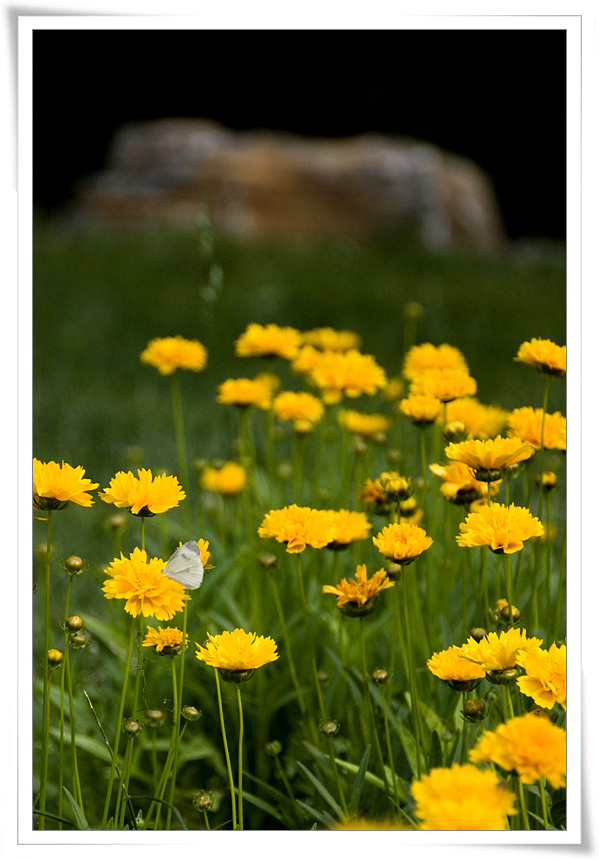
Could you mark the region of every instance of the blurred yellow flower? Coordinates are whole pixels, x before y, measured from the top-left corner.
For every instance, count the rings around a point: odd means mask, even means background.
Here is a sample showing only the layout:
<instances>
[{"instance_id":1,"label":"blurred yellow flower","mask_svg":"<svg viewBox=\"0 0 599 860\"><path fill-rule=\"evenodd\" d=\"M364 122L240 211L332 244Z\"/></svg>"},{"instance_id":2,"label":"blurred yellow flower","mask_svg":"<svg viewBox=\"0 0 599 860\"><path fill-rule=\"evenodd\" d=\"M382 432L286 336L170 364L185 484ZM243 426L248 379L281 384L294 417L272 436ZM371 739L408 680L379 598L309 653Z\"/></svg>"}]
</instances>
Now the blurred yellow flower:
<instances>
[{"instance_id":1,"label":"blurred yellow flower","mask_svg":"<svg viewBox=\"0 0 599 860\"><path fill-rule=\"evenodd\" d=\"M301 507L293 504L280 509L271 511L265 515L258 531L259 537L270 538L275 538L278 542L286 544L286 552L291 553L300 553L308 546L319 548L327 546L334 538L334 521L330 511L317 510L309 507Z\"/></svg>"},{"instance_id":2,"label":"blurred yellow flower","mask_svg":"<svg viewBox=\"0 0 599 860\"><path fill-rule=\"evenodd\" d=\"M550 719L542 714L527 713L523 716L514 718L499 726L495 731L484 731L475 748L470 751L470 759L475 763L487 763L491 762L500 766L508 773L515 772L524 784L532 784L544 777L555 789L565 785L566 767L566 733L564 729L552 723Z\"/></svg>"},{"instance_id":3,"label":"blurred yellow flower","mask_svg":"<svg viewBox=\"0 0 599 860\"><path fill-rule=\"evenodd\" d=\"M279 421L308 421L314 425L320 421L324 413L324 407L321 400L308 392L283 391L276 396L273 402L273 410L275 415Z\"/></svg>"},{"instance_id":4,"label":"blurred yellow flower","mask_svg":"<svg viewBox=\"0 0 599 860\"><path fill-rule=\"evenodd\" d=\"M523 407L513 410L509 415L509 423L508 436L518 436L522 441L530 444L538 451L541 447L541 428L543 424L543 448L548 449L557 449L566 452L566 418L560 412L546 413L543 421L543 410L530 407Z\"/></svg>"},{"instance_id":5,"label":"blurred yellow flower","mask_svg":"<svg viewBox=\"0 0 599 860\"><path fill-rule=\"evenodd\" d=\"M63 461L61 466L54 461L43 462L33 457L33 507L40 510L47 510L64 509L70 501L84 507L90 507L94 501L89 491L98 488L98 484L92 484L90 479L84 478L85 471L81 466L73 467Z\"/></svg>"},{"instance_id":6,"label":"blurred yellow flower","mask_svg":"<svg viewBox=\"0 0 599 860\"><path fill-rule=\"evenodd\" d=\"M434 653L427 662L427 666L433 675L444 681L458 683L470 682L485 678L485 671L480 665L468 660L463 656L461 648L457 646L451 646L443 651Z\"/></svg>"},{"instance_id":7,"label":"blurred yellow flower","mask_svg":"<svg viewBox=\"0 0 599 860\"><path fill-rule=\"evenodd\" d=\"M387 416L376 413L365 414L354 410L341 410L338 414L338 422L341 426L346 428L350 433L365 437L372 437L384 434L389 430L390 424L390 420Z\"/></svg>"},{"instance_id":8,"label":"blurred yellow flower","mask_svg":"<svg viewBox=\"0 0 599 860\"><path fill-rule=\"evenodd\" d=\"M233 631L225 631L218 635L208 634L208 642L203 645L196 644L197 648L196 657L208 665L231 672L244 672L248 670L255 669L278 659L276 642L271 637L258 636L254 633L247 633L242 628L238 628Z\"/></svg>"},{"instance_id":9,"label":"blurred yellow flower","mask_svg":"<svg viewBox=\"0 0 599 860\"><path fill-rule=\"evenodd\" d=\"M177 369L200 371L205 367L207 360L207 350L198 340L187 340L180 336L156 338L150 342L140 356L141 361L156 368L161 375L172 375Z\"/></svg>"},{"instance_id":10,"label":"blurred yellow flower","mask_svg":"<svg viewBox=\"0 0 599 860\"><path fill-rule=\"evenodd\" d=\"M553 642L547 651L539 647L526 650L520 654L517 661L524 669L526 674L517 679L517 683L522 693L530 697L540 707L551 709L556 702L566 708L566 645L559 645Z\"/></svg>"},{"instance_id":11,"label":"blurred yellow flower","mask_svg":"<svg viewBox=\"0 0 599 860\"><path fill-rule=\"evenodd\" d=\"M244 408L255 406L264 410L269 409L272 395L271 385L268 379L263 377L254 379L245 378L227 379L218 386L217 402Z\"/></svg>"},{"instance_id":12,"label":"blurred yellow flower","mask_svg":"<svg viewBox=\"0 0 599 860\"><path fill-rule=\"evenodd\" d=\"M327 545L329 548L338 549L345 548L355 541L367 538L372 527L367 518L365 512L351 511L343 509L340 510L329 510L324 512L331 517L333 527L332 538Z\"/></svg>"},{"instance_id":13,"label":"blurred yellow flower","mask_svg":"<svg viewBox=\"0 0 599 860\"><path fill-rule=\"evenodd\" d=\"M183 632L177 628L165 627L167 628L158 627L158 629L148 626L147 633L142 643L143 646L149 647L153 647L157 653L164 653L168 655L172 655L180 652L183 639Z\"/></svg>"},{"instance_id":14,"label":"blurred yellow flower","mask_svg":"<svg viewBox=\"0 0 599 860\"><path fill-rule=\"evenodd\" d=\"M181 584L162 574L165 563L162 559L154 558L148 561L146 552L136 547L127 559L121 554L120 559L114 559L105 572L111 576L104 583L102 588L107 599L126 599L124 610L136 618L141 613L144 617L152 616L159 620L170 620L178 612L182 610L185 602L189 597Z\"/></svg>"},{"instance_id":15,"label":"blurred yellow flower","mask_svg":"<svg viewBox=\"0 0 599 860\"><path fill-rule=\"evenodd\" d=\"M300 348L296 356L291 363L291 368L294 373L303 376L308 376L314 370L323 358L323 352L311 345L307 344ZM327 350L326 353L332 352L332 350Z\"/></svg>"},{"instance_id":16,"label":"blurred yellow flower","mask_svg":"<svg viewBox=\"0 0 599 860\"><path fill-rule=\"evenodd\" d=\"M425 426L434 422L442 412L443 404L437 397L425 394L411 395L401 400L398 408L401 413L407 417L417 426Z\"/></svg>"},{"instance_id":17,"label":"blurred yellow flower","mask_svg":"<svg viewBox=\"0 0 599 860\"><path fill-rule=\"evenodd\" d=\"M534 338L529 341L522 343L514 360L530 365L543 374L551 377L562 378L566 377L566 346L559 346L550 340Z\"/></svg>"},{"instance_id":18,"label":"blurred yellow flower","mask_svg":"<svg viewBox=\"0 0 599 860\"><path fill-rule=\"evenodd\" d=\"M458 545L465 547L488 546L493 552L501 554L509 554L522 550L524 540L542 535L544 531L542 524L527 508L517 506L512 503L509 507L493 502L467 515L465 522L459 524L460 533L456 538Z\"/></svg>"},{"instance_id":19,"label":"blurred yellow flower","mask_svg":"<svg viewBox=\"0 0 599 860\"><path fill-rule=\"evenodd\" d=\"M402 372L405 379L411 380L425 371L434 368L458 370L468 373L468 366L462 353L457 348L445 343L437 347L428 342L411 347L405 357Z\"/></svg>"},{"instance_id":20,"label":"blurred yellow flower","mask_svg":"<svg viewBox=\"0 0 599 860\"><path fill-rule=\"evenodd\" d=\"M431 368L413 377L410 384L409 396L425 396L437 398L444 403L451 401L457 398L476 394L477 386L476 380L465 370L448 367L443 368Z\"/></svg>"},{"instance_id":21,"label":"blurred yellow flower","mask_svg":"<svg viewBox=\"0 0 599 860\"><path fill-rule=\"evenodd\" d=\"M452 423L458 421L463 423L470 438L479 439L493 438L503 431L508 421L508 413L500 407L491 405L485 405L481 403L474 397L461 397L447 404L446 415L446 423Z\"/></svg>"},{"instance_id":22,"label":"blurred yellow flower","mask_svg":"<svg viewBox=\"0 0 599 860\"><path fill-rule=\"evenodd\" d=\"M202 488L208 491L225 496L231 496L240 493L243 489L246 479L246 472L243 466L233 461L227 461L220 467L207 466L203 471L200 480Z\"/></svg>"},{"instance_id":23,"label":"blurred yellow flower","mask_svg":"<svg viewBox=\"0 0 599 860\"><path fill-rule=\"evenodd\" d=\"M475 473L484 472L501 472L513 465L530 458L535 452L533 446L516 437L506 438L498 436L493 439L487 439L483 440L475 439L449 444L445 449L445 453L448 459L454 460L464 463L474 470L476 477L481 477Z\"/></svg>"},{"instance_id":24,"label":"blurred yellow flower","mask_svg":"<svg viewBox=\"0 0 599 860\"><path fill-rule=\"evenodd\" d=\"M347 821L339 823L327 829L334 831L341 831L350 830L359 831L382 830L415 830L415 828L391 818L383 819L373 820L359 816L351 818Z\"/></svg>"},{"instance_id":25,"label":"blurred yellow flower","mask_svg":"<svg viewBox=\"0 0 599 860\"><path fill-rule=\"evenodd\" d=\"M302 336L299 331L291 327L281 327L274 324L262 325L255 323L250 323L243 334L241 334L235 342L235 355L242 357L258 356L269 357L282 357L286 359L293 359L296 355L301 344Z\"/></svg>"},{"instance_id":26,"label":"blurred yellow flower","mask_svg":"<svg viewBox=\"0 0 599 860\"><path fill-rule=\"evenodd\" d=\"M420 526L409 523L394 523L386 525L372 541L382 555L398 564L405 565L414 561L427 549L432 545L433 541Z\"/></svg>"},{"instance_id":27,"label":"blurred yellow flower","mask_svg":"<svg viewBox=\"0 0 599 860\"><path fill-rule=\"evenodd\" d=\"M422 830L507 830L505 816L516 812L515 797L505 784L500 782L491 770L480 770L472 764L454 764L449 768L434 768L426 775L412 782L410 791L416 803L415 812Z\"/></svg>"},{"instance_id":28,"label":"blurred yellow flower","mask_svg":"<svg viewBox=\"0 0 599 860\"><path fill-rule=\"evenodd\" d=\"M460 649L461 653L464 658L479 665L487 672L502 672L509 669L513 669L519 661L522 652L539 647L543 641L534 637L527 638L526 631L518 628L511 628L506 631L501 631L499 634L493 631L488 633L479 643L471 636Z\"/></svg>"},{"instance_id":29,"label":"blurred yellow flower","mask_svg":"<svg viewBox=\"0 0 599 860\"><path fill-rule=\"evenodd\" d=\"M445 499L455 504L468 505L477 499L487 497L488 489L488 483L475 480L471 468L463 463L457 461L444 465L434 463L429 465L430 472L444 480L439 490ZM497 495L499 488L499 482L491 482L491 496Z\"/></svg>"},{"instance_id":30,"label":"blurred yellow flower","mask_svg":"<svg viewBox=\"0 0 599 860\"><path fill-rule=\"evenodd\" d=\"M377 364L373 356L363 354L354 348L344 353L330 351L324 352L320 360L310 373L311 382L322 392L324 403L338 403L344 395L355 399L364 394L373 395L379 390L385 387L387 381L384 370Z\"/></svg>"},{"instance_id":31,"label":"blurred yellow flower","mask_svg":"<svg viewBox=\"0 0 599 860\"><path fill-rule=\"evenodd\" d=\"M322 327L310 330L303 333L302 338L304 344L310 345L322 351L329 350L343 352L353 348L359 349L361 343L361 339L359 335L352 331L342 330L337 330L331 327Z\"/></svg>"},{"instance_id":32,"label":"blurred yellow flower","mask_svg":"<svg viewBox=\"0 0 599 860\"><path fill-rule=\"evenodd\" d=\"M138 469L138 478L134 477L131 471L127 472L119 472L111 479L109 487L98 494L102 500L119 508L127 508L133 515L147 517L164 512L177 506L186 496L176 477L163 474L154 478L150 469Z\"/></svg>"},{"instance_id":33,"label":"blurred yellow flower","mask_svg":"<svg viewBox=\"0 0 599 860\"><path fill-rule=\"evenodd\" d=\"M355 609L363 607L383 590L392 587L395 583L389 579L385 570L381 569L374 573L369 580L367 576L367 568L364 563L357 566L354 579L349 580L344 578L337 586L325 585L321 588L323 594L334 594L337 598L337 605L340 609L348 604L353 604Z\"/></svg>"}]
</instances>

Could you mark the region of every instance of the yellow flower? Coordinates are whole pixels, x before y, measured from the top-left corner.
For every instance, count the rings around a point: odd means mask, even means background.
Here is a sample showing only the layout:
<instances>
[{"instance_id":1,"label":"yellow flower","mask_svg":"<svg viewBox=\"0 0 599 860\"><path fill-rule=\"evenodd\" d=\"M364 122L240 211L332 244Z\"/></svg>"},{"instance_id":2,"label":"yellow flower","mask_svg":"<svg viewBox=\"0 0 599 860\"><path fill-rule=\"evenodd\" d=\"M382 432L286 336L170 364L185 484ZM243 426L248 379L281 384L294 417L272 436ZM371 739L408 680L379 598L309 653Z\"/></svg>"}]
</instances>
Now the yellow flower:
<instances>
[{"instance_id":1,"label":"yellow flower","mask_svg":"<svg viewBox=\"0 0 599 860\"><path fill-rule=\"evenodd\" d=\"M341 426L346 428L350 433L365 437L372 437L384 434L389 430L390 424L390 419L381 414L376 413L366 414L351 410L341 410L338 415L338 421Z\"/></svg>"},{"instance_id":2,"label":"yellow flower","mask_svg":"<svg viewBox=\"0 0 599 860\"><path fill-rule=\"evenodd\" d=\"M399 376L395 376L387 380L387 384L382 392L383 399L388 402L392 402L399 399L404 389L404 384L402 378Z\"/></svg>"},{"instance_id":3,"label":"yellow flower","mask_svg":"<svg viewBox=\"0 0 599 860\"><path fill-rule=\"evenodd\" d=\"M165 627L167 628L158 627L158 629L148 626L148 631L142 643L143 646L149 647L153 647L157 653L163 653L170 656L180 652L183 639L183 632L177 628Z\"/></svg>"},{"instance_id":4,"label":"yellow flower","mask_svg":"<svg viewBox=\"0 0 599 860\"><path fill-rule=\"evenodd\" d=\"M372 539L381 554L398 564L405 565L410 563L417 559L424 551L430 547L433 541L420 526L408 523L393 523L384 527L378 535Z\"/></svg>"},{"instance_id":5,"label":"yellow flower","mask_svg":"<svg viewBox=\"0 0 599 860\"><path fill-rule=\"evenodd\" d=\"M447 404L446 413L446 422L451 423L459 421L463 423L470 438L481 439L493 438L503 432L508 420L508 413L504 410L497 406L481 404L475 397L462 397Z\"/></svg>"},{"instance_id":6,"label":"yellow flower","mask_svg":"<svg viewBox=\"0 0 599 860\"><path fill-rule=\"evenodd\" d=\"M354 541L367 538L372 527L367 518L364 512L351 511L343 509L341 510L329 510L322 513L329 515L332 521L332 538L327 545L330 548L337 549L341 549L346 547Z\"/></svg>"},{"instance_id":7,"label":"yellow flower","mask_svg":"<svg viewBox=\"0 0 599 860\"><path fill-rule=\"evenodd\" d=\"M150 469L138 469L138 478L134 477L131 471L127 472L119 472L111 479L109 487L99 494L100 498L109 504L113 504L119 508L126 508L134 515L148 517L168 510L178 506L179 501L185 499L186 495L176 477L163 474L153 478Z\"/></svg>"},{"instance_id":8,"label":"yellow flower","mask_svg":"<svg viewBox=\"0 0 599 860\"><path fill-rule=\"evenodd\" d=\"M308 344L300 348L295 358L291 363L291 368L294 373L303 376L308 376L316 368L323 358L323 352ZM327 350L327 354L333 351Z\"/></svg>"},{"instance_id":9,"label":"yellow flower","mask_svg":"<svg viewBox=\"0 0 599 860\"><path fill-rule=\"evenodd\" d=\"M152 616L159 620L170 620L175 614L183 609L184 603L189 597L181 584L162 574L165 563L162 559L154 558L148 561L146 552L136 547L127 560L121 552L120 559L114 559L105 572L112 578L105 580L102 588L107 598L126 599L124 610L136 618L141 613L144 617Z\"/></svg>"},{"instance_id":10,"label":"yellow flower","mask_svg":"<svg viewBox=\"0 0 599 860\"><path fill-rule=\"evenodd\" d=\"M197 541L200 552L200 559L205 569L206 568L211 568L214 566L209 565L209 561L211 554L208 548L210 542L204 539L200 539Z\"/></svg>"},{"instance_id":11,"label":"yellow flower","mask_svg":"<svg viewBox=\"0 0 599 860\"><path fill-rule=\"evenodd\" d=\"M207 350L198 340L187 340L180 336L156 338L150 342L140 356L141 361L156 368L161 375L172 375L177 369L200 371L205 367L207 360Z\"/></svg>"},{"instance_id":12,"label":"yellow flower","mask_svg":"<svg viewBox=\"0 0 599 860\"><path fill-rule=\"evenodd\" d=\"M521 653L540 646L543 641L534 637L527 638L526 631L518 628L511 628L506 631L502 631L498 634L493 631L489 633L479 643L471 636L460 650L464 658L479 665L487 672L501 672L514 668L519 661Z\"/></svg>"},{"instance_id":13,"label":"yellow flower","mask_svg":"<svg viewBox=\"0 0 599 860\"><path fill-rule=\"evenodd\" d=\"M275 538L278 542L286 544L286 552L291 553L300 553L308 546L319 548L327 546L334 538L334 521L330 511L315 510L309 507L301 507L293 504L280 509L271 511L265 515L258 531L259 537L270 538Z\"/></svg>"},{"instance_id":14,"label":"yellow flower","mask_svg":"<svg viewBox=\"0 0 599 860\"><path fill-rule=\"evenodd\" d=\"M460 647L456 646L451 646L443 651L434 653L427 662L427 666L433 675L444 681L450 682L458 686L462 684L468 684L484 678L486 673L481 666L465 658Z\"/></svg>"},{"instance_id":15,"label":"yellow flower","mask_svg":"<svg viewBox=\"0 0 599 860\"><path fill-rule=\"evenodd\" d=\"M33 457L33 507L42 510L64 509L70 501L84 507L90 507L94 502L88 491L95 489L100 485L91 483L90 479L84 478L85 471L81 466L73 467L63 461L61 465L53 461L44 463Z\"/></svg>"},{"instance_id":16,"label":"yellow flower","mask_svg":"<svg viewBox=\"0 0 599 860\"><path fill-rule=\"evenodd\" d=\"M248 633L238 627L233 632L227 631L215 636L208 633L208 642L204 645L197 644L196 657L208 665L231 672L244 672L248 670L255 669L278 659L276 642L271 637L258 636L254 633Z\"/></svg>"},{"instance_id":17,"label":"yellow flower","mask_svg":"<svg viewBox=\"0 0 599 860\"><path fill-rule=\"evenodd\" d=\"M387 819L370 820L363 817L354 817L347 821L336 824L327 829L334 831L340 831L351 830L358 831L381 830L414 830L415 828L391 818Z\"/></svg>"},{"instance_id":18,"label":"yellow flower","mask_svg":"<svg viewBox=\"0 0 599 860\"><path fill-rule=\"evenodd\" d=\"M521 407L510 413L508 435L519 437L522 441L530 444L538 451L541 447L541 428L543 421L543 410L530 407ZM543 448L548 449L557 449L566 452L566 419L559 411L552 414L546 412L543 427Z\"/></svg>"},{"instance_id":19,"label":"yellow flower","mask_svg":"<svg viewBox=\"0 0 599 860\"><path fill-rule=\"evenodd\" d=\"M493 552L501 554L509 554L519 551L523 548L523 541L533 537L539 537L545 532L540 521L530 513L528 509L512 504L508 507L492 502L487 506L481 507L475 512L470 513L464 522L459 525L461 534L456 537L458 545L465 547L488 546Z\"/></svg>"},{"instance_id":20,"label":"yellow flower","mask_svg":"<svg viewBox=\"0 0 599 860\"><path fill-rule=\"evenodd\" d=\"M506 830L505 816L516 812L515 795L489 770L481 771L472 764L454 764L449 768L433 768L430 773L411 783L411 792L416 804L415 813L420 821L421 830Z\"/></svg>"},{"instance_id":21,"label":"yellow flower","mask_svg":"<svg viewBox=\"0 0 599 860\"><path fill-rule=\"evenodd\" d=\"M354 579L350 580L344 578L337 586L325 585L321 588L323 594L334 594L337 598L337 605L340 609L347 608L349 614L361 615L360 609L365 608L370 600L369 610L373 609L379 594L382 590L392 587L395 583L388 579L385 569L379 569L369 580L367 576L367 568L364 563L357 566Z\"/></svg>"},{"instance_id":22,"label":"yellow flower","mask_svg":"<svg viewBox=\"0 0 599 860\"><path fill-rule=\"evenodd\" d=\"M520 717L516 717L501 725L494 731L484 731L475 748L470 751L470 759L476 763L494 762L508 772L516 772L523 784L531 784L544 777L555 789L565 785L566 765L566 732L545 716L529 713Z\"/></svg>"},{"instance_id":23,"label":"yellow flower","mask_svg":"<svg viewBox=\"0 0 599 860\"><path fill-rule=\"evenodd\" d=\"M303 392L283 391L274 398L273 405L273 410L276 416L279 421L309 421L312 425L316 424L321 420L324 413L324 407L321 400L308 392Z\"/></svg>"},{"instance_id":24,"label":"yellow flower","mask_svg":"<svg viewBox=\"0 0 599 860\"><path fill-rule=\"evenodd\" d=\"M563 379L566 375L566 346L559 346L547 339L534 338L521 344L514 360L530 365L545 375Z\"/></svg>"},{"instance_id":25,"label":"yellow flower","mask_svg":"<svg viewBox=\"0 0 599 860\"><path fill-rule=\"evenodd\" d=\"M301 344L302 336L299 331L291 327L281 327L274 324L262 325L255 323L250 323L245 332L235 341L235 355L242 357L258 356L269 357L281 357L292 360L296 355Z\"/></svg>"},{"instance_id":26,"label":"yellow flower","mask_svg":"<svg viewBox=\"0 0 599 860\"><path fill-rule=\"evenodd\" d=\"M263 378L250 379L245 377L236 379L228 379L219 385L217 402L244 408L255 406L265 411L269 408L271 400L271 387L268 381Z\"/></svg>"},{"instance_id":27,"label":"yellow flower","mask_svg":"<svg viewBox=\"0 0 599 860\"><path fill-rule=\"evenodd\" d=\"M402 399L399 405L399 411L411 420L416 426L425 426L434 422L440 415L443 407L441 400L434 396L423 394L419 395L410 395L409 397Z\"/></svg>"},{"instance_id":28,"label":"yellow flower","mask_svg":"<svg viewBox=\"0 0 599 860\"><path fill-rule=\"evenodd\" d=\"M337 330L330 327L322 327L303 332L303 343L314 347L322 351L329 350L343 352L353 348L359 349L361 343L361 339L359 335L351 331L343 330Z\"/></svg>"},{"instance_id":29,"label":"yellow flower","mask_svg":"<svg viewBox=\"0 0 599 860\"><path fill-rule=\"evenodd\" d=\"M445 368L431 368L412 378L409 392L411 396L421 395L436 398L446 403L460 397L476 394L477 386L476 380L465 370L447 367Z\"/></svg>"},{"instance_id":30,"label":"yellow flower","mask_svg":"<svg viewBox=\"0 0 599 860\"><path fill-rule=\"evenodd\" d=\"M526 674L517 679L517 683L522 693L532 698L539 707L551 709L556 702L566 708L566 646L552 643L547 651L539 647L525 651L520 654L517 663L525 669Z\"/></svg>"},{"instance_id":31,"label":"yellow flower","mask_svg":"<svg viewBox=\"0 0 599 860\"><path fill-rule=\"evenodd\" d=\"M201 485L203 489L225 496L231 496L240 493L243 489L246 479L246 472L243 466L233 461L227 461L219 468L208 466L204 469L201 478Z\"/></svg>"},{"instance_id":32,"label":"yellow flower","mask_svg":"<svg viewBox=\"0 0 599 860\"><path fill-rule=\"evenodd\" d=\"M468 367L464 357L458 349L448 344L443 344L436 346L430 343L424 343L413 346L405 356L402 372L404 378L411 380L422 373L432 368L459 370L468 373Z\"/></svg>"},{"instance_id":33,"label":"yellow flower","mask_svg":"<svg viewBox=\"0 0 599 860\"><path fill-rule=\"evenodd\" d=\"M501 475L490 475L495 472L502 472L511 466L530 458L534 453L533 446L516 437L508 438L498 436L493 439L478 440L474 439L456 443L450 443L445 449L445 453L448 458L464 463L474 470L476 478L481 479L481 475L476 473L485 473L493 480L497 480Z\"/></svg>"},{"instance_id":34,"label":"yellow flower","mask_svg":"<svg viewBox=\"0 0 599 860\"><path fill-rule=\"evenodd\" d=\"M373 395L380 389L384 388L387 380L384 370L378 365L372 355L364 355L354 348L344 353L329 351L322 353L322 357L310 374L310 379L321 391L325 403L338 403L344 395L355 399L364 394Z\"/></svg>"},{"instance_id":35,"label":"yellow flower","mask_svg":"<svg viewBox=\"0 0 599 860\"><path fill-rule=\"evenodd\" d=\"M444 480L439 490L445 499L455 504L467 505L480 498L487 497L487 483L475 479L470 468L466 465L458 461L443 465L434 463L429 465L430 472ZM496 495L499 489L499 482L491 482L491 495Z\"/></svg>"}]
</instances>

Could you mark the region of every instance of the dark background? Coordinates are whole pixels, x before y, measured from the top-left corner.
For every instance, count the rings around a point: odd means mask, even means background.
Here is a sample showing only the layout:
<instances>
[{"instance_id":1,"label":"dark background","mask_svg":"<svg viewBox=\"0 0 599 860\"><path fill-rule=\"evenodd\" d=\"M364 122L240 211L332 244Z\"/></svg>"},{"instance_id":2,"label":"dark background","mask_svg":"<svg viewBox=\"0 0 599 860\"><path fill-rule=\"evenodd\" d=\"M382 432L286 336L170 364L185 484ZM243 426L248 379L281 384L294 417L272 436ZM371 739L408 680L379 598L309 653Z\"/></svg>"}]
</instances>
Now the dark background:
<instances>
[{"instance_id":1,"label":"dark background","mask_svg":"<svg viewBox=\"0 0 599 860\"><path fill-rule=\"evenodd\" d=\"M492 178L510 237L566 238L566 32L549 30L413 31L406 30L162 31L42 31L34 32L33 123L33 162L34 204L48 215L58 211L72 195L79 179L104 167L107 147L115 130L124 122L174 116L193 116L216 120L233 129L271 128L305 135L335 137L374 132L411 136L475 160Z\"/></svg>"}]
</instances>

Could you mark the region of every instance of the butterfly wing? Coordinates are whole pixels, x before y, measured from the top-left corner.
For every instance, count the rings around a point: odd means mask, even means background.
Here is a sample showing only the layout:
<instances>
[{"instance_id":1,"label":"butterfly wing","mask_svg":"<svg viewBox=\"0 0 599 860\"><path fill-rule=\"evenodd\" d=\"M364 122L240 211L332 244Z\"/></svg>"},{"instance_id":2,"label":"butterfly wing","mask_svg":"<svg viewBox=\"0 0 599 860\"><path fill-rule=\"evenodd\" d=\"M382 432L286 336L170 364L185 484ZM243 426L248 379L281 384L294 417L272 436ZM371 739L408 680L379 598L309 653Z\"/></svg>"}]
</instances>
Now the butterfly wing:
<instances>
[{"instance_id":1,"label":"butterfly wing","mask_svg":"<svg viewBox=\"0 0 599 860\"><path fill-rule=\"evenodd\" d=\"M176 550L171 556L162 572L168 577L179 582L184 587L191 590L199 588L203 580L204 567L201 560L199 548L197 542L193 541L188 541Z\"/></svg>"}]
</instances>

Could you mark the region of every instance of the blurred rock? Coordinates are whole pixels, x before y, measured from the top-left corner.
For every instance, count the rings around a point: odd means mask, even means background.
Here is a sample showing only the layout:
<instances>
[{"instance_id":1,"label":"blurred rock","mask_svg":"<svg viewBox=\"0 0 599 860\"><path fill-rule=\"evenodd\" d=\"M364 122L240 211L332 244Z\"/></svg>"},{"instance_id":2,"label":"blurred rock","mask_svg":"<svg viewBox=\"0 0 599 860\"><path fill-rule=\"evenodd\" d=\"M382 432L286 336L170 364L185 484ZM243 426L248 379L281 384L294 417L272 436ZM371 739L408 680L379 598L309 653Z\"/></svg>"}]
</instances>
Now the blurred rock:
<instances>
[{"instance_id":1,"label":"blurred rock","mask_svg":"<svg viewBox=\"0 0 599 860\"><path fill-rule=\"evenodd\" d=\"M342 236L364 239L380 234L413 236L431 249L462 245L490 251L501 246L505 239L503 223L490 178L472 161L419 141L370 133L348 138L310 138L270 131L233 132L212 121L197 119L168 119L125 125L114 137L106 169L83 182L72 206L78 217L93 222L134 222L160 219L194 225L201 204L210 203L216 231L242 238L287 239Z\"/></svg>"}]
</instances>

